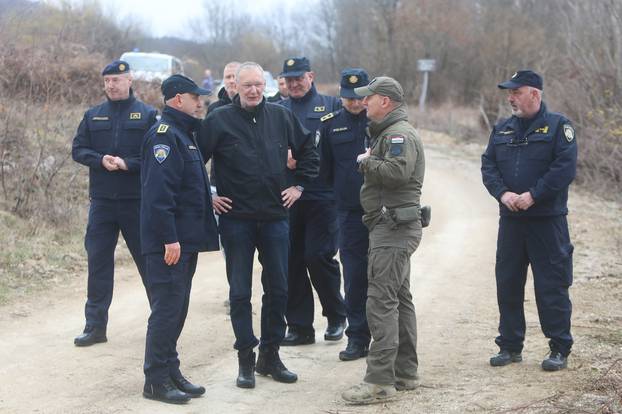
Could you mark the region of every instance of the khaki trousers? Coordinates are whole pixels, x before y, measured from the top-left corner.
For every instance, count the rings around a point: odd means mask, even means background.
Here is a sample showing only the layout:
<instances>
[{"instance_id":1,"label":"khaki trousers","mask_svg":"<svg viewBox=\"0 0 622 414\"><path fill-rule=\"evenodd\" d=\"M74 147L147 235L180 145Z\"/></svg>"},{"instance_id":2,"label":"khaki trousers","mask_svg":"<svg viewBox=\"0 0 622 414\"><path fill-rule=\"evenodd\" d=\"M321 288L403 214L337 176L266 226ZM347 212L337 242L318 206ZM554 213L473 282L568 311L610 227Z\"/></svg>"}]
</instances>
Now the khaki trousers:
<instances>
[{"instance_id":1,"label":"khaki trousers","mask_svg":"<svg viewBox=\"0 0 622 414\"><path fill-rule=\"evenodd\" d=\"M417 334L415 309L410 290L410 258L418 246L422 235L421 226L419 221L396 226L391 222L380 221L370 232L370 243L368 273L368 294L366 313L372 338L367 363L365 382L381 385L395 384L395 377L406 379L417 379L418 360L416 349Z\"/></svg>"}]
</instances>

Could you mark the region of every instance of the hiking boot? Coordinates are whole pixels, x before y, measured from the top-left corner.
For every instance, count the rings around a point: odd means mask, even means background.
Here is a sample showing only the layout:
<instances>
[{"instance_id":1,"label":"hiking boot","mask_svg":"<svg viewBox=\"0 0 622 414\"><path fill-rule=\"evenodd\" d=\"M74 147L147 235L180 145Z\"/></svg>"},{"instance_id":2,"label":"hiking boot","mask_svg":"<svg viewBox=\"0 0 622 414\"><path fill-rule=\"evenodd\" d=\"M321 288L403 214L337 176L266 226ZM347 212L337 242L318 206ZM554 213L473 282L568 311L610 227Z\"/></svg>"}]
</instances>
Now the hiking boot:
<instances>
[{"instance_id":1,"label":"hiking boot","mask_svg":"<svg viewBox=\"0 0 622 414\"><path fill-rule=\"evenodd\" d=\"M499 353L490 358L490 366L504 366L509 364L513 362L522 362L522 356L521 352L517 352L505 350L501 350Z\"/></svg>"},{"instance_id":2,"label":"hiking boot","mask_svg":"<svg viewBox=\"0 0 622 414\"><path fill-rule=\"evenodd\" d=\"M551 351L549 357L542 361L542 369L546 371L558 371L567 368L567 357L562 355L559 351Z\"/></svg>"},{"instance_id":3,"label":"hiking boot","mask_svg":"<svg viewBox=\"0 0 622 414\"><path fill-rule=\"evenodd\" d=\"M260 349L255 371L261 375L266 376L270 375L276 382L291 383L296 382L298 378L296 374L288 370L281 361L279 356L278 349L269 348L265 350Z\"/></svg>"},{"instance_id":4,"label":"hiking boot","mask_svg":"<svg viewBox=\"0 0 622 414\"><path fill-rule=\"evenodd\" d=\"M238 376L236 381L236 385L241 388L255 388L255 354L251 348L237 352L238 353L239 371Z\"/></svg>"},{"instance_id":5,"label":"hiking boot","mask_svg":"<svg viewBox=\"0 0 622 414\"><path fill-rule=\"evenodd\" d=\"M349 341L345 350L339 353L339 359L342 361L352 361L357 359L366 357L368 354L368 346L366 345L358 344L352 341Z\"/></svg>"},{"instance_id":6,"label":"hiking boot","mask_svg":"<svg viewBox=\"0 0 622 414\"><path fill-rule=\"evenodd\" d=\"M401 378L396 376L395 379L395 387L397 391L403 391L414 390L418 385L417 380L418 378L413 379Z\"/></svg>"},{"instance_id":7,"label":"hiking boot","mask_svg":"<svg viewBox=\"0 0 622 414\"><path fill-rule=\"evenodd\" d=\"M380 385L363 382L350 388L342 393L342 398L349 403L360 404L367 404L385 401L395 396L396 390L393 385Z\"/></svg>"}]
</instances>

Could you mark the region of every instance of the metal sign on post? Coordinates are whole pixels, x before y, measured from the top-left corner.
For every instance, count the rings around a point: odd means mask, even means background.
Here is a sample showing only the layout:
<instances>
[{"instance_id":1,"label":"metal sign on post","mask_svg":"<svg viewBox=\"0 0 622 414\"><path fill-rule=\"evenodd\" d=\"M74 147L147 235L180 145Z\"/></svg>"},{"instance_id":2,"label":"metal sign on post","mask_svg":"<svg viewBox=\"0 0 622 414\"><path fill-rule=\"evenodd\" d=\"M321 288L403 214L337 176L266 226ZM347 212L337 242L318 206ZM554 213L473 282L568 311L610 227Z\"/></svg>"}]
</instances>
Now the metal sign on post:
<instances>
[{"instance_id":1,"label":"metal sign on post","mask_svg":"<svg viewBox=\"0 0 622 414\"><path fill-rule=\"evenodd\" d=\"M419 108L420 112L425 112L425 103L427 95L428 82L429 72L436 70L436 59L419 59L417 62L418 71L423 72L423 82L422 89L419 101Z\"/></svg>"}]
</instances>

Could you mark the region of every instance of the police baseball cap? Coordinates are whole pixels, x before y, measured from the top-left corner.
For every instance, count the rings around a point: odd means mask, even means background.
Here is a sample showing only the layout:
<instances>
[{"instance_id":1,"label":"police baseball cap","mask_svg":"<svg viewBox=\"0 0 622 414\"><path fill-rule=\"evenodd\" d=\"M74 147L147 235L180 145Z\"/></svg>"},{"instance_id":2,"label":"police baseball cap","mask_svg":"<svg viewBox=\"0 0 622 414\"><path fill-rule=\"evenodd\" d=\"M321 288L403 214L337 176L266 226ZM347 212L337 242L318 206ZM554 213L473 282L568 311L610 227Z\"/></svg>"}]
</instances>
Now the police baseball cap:
<instances>
[{"instance_id":1,"label":"police baseball cap","mask_svg":"<svg viewBox=\"0 0 622 414\"><path fill-rule=\"evenodd\" d=\"M161 90L164 96L165 101L174 97L175 95L180 94L189 93L199 95L210 95L209 91L200 87L191 79L185 76L179 74L175 74L164 80L161 86Z\"/></svg>"},{"instance_id":2,"label":"police baseball cap","mask_svg":"<svg viewBox=\"0 0 622 414\"><path fill-rule=\"evenodd\" d=\"M109 64L104 68L102 72L102 76L129 73L130 69L130 65L125 61L119 60L115 60Z\"/></svg>"},{"instance_id":3,"label":"police baseball cap","mask_svg":"<svg viewBox=\"0 0 622 414\"><path fill-rule=\"evenodd\" d=\"M340 96L344 98L357 99L361 99L364 97L358 95L354 92L354 88L363 86L367 85L369 81L367 72L363 69L359 68L346 68L341 72L340 91Z\"/></svg>"},{"instance_id":4,"label":"police baseball cap","mask_svg":"<svg viewBox=\"0 0 622 414\"><path fill-rule=\"evenodd\" d=\"M298 77L302 76L307 72L311 72L310 61L305 57L293 57L285 60L283 66L283 70L280 74L280 76L287 77Z\"/></svg>"},{"instance_id":5,"label":"police baseball cap","mask_svg":"<svg viewBox=\"0 0 622 414\"><path fill-rule=\"evenodd\" d=\"M354 92L360 96L370 96L376 94L389 97L392 101L402 102L404 98L404 94L403 89L399 82L390 77L382 76L374 78L367 86L354 88Z\"/></svg>"},{"instance_id":6,"label":"police baseball cap","mask_svg":"<svg viewBox=\"0 0 622 414\"><path fill-rule=\"evenodd\" d=\"M497 85L499 89L515 89L519 88L523 86L530 86L543 91L543 80L541 76L535 72L530 70L521 70L514 73L510 79Z\"/></svg>"}]
</instances>

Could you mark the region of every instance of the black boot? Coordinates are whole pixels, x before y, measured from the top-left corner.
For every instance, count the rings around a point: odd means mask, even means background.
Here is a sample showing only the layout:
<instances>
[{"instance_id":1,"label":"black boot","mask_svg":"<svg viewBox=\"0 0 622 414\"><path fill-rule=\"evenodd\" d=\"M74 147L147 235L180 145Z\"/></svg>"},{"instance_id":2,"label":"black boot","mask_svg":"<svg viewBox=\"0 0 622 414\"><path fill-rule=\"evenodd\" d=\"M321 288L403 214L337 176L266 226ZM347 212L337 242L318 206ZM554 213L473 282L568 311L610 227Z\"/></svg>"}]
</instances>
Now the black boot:
<instances>
[{"instance_id":1,"label":"black boot","mask_svg":"<svg viewBox=\"0 0 622 414\"><path fill-rule=\"evenodd\" d=\"M87 325L84 330L82 334L78 336L74 339L74 344L81 347L93 345L93 344L107 342L106 331L105 327L100 328L94 327Z\"/></svg>"},{"instance_id":2,"label":"black boot","mask_svg":"<svg viewBox=\"0 0 622 414\"><path fill-rule=\"evenodd\" d=\"M255 377L254 373L255 369L255 354L251 348L247 348L249 349L239 351L238 354L239 367L239 371L238 376L236 381L236 385L241 388L255 388Z\"/></svg>"},{"instance_id":3,"label":"black boot","mask_svg":"<svg viewBox=\"0 0 622 414\"><path fill-rule=\"evenodd\" d=\"M270 375L276 382L291 383L296 382L298 378L296 374L289 371L284 365L280 359L278 351L278 348L269 348L264 350L260 349L256 367L256 372L262 375L266 376Z\"/></svg>"},{"instance_id":4,"label":"black boot","mask_svg":"<svg viewBox=\"0 0 622 414\"><path fill-rule=\"evenodd\" d=\"M153 384L147 383L144 385L143 396L146 398L174 404L183 404L189 402L191 396L181 391L175 386L173 382L169 380L166 382L158 384Z\"/></svg>"}]
</instances>

